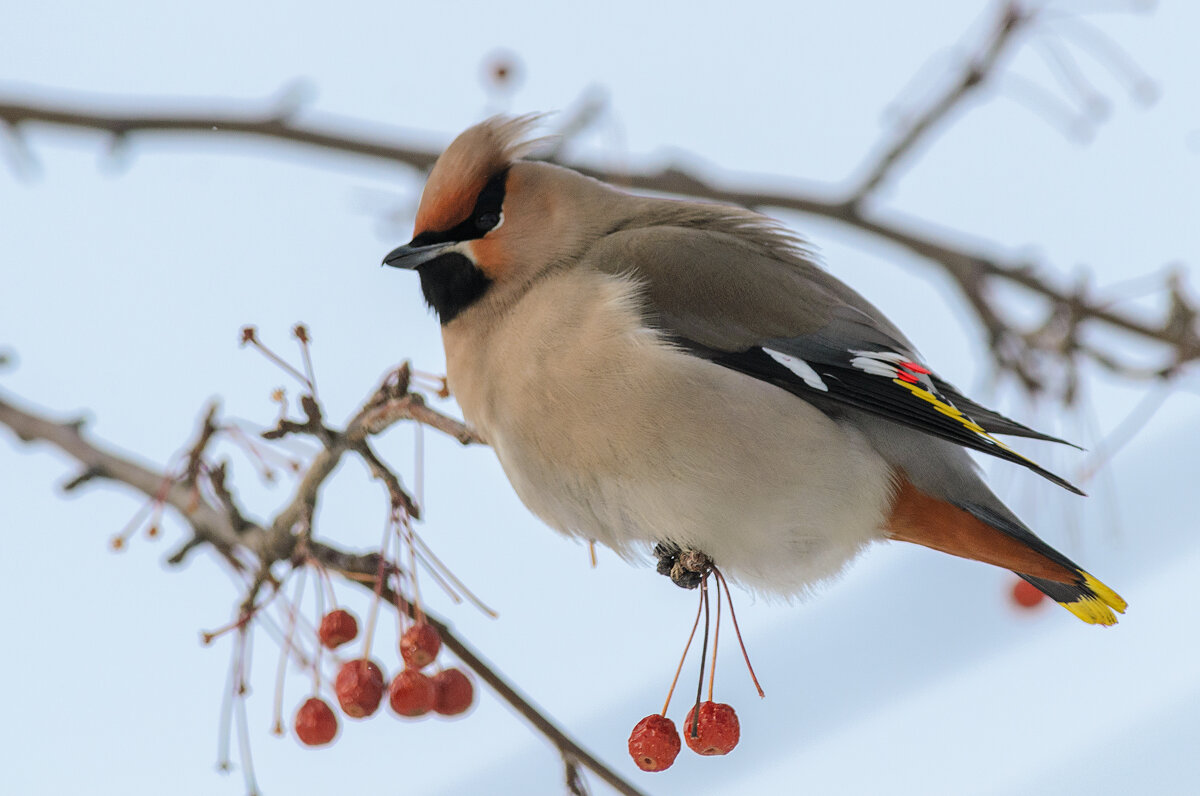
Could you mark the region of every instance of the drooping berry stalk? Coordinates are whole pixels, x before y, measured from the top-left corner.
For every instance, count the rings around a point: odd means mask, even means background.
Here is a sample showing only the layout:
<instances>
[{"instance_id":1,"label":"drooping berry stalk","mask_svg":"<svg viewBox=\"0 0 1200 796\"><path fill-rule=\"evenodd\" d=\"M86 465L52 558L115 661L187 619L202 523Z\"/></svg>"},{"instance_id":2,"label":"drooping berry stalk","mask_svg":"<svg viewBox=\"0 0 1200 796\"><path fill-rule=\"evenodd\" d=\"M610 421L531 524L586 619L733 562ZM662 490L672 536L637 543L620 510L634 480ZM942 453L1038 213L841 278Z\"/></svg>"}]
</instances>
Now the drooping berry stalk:
<instances>
[{"instance_id":1,"label":"drooping berry stalk","mask_svg":"<svg viewBox=\"0 0 1200 796\"><path fill-rule=\"evenodd\" d=\"M396 528L398 537L397 552L397 562L399 562L402 552L401 539L407 547L409 552L409 578L412 588L412 601L415 615L414 620L418 623L425 622L420 594L415 545L413 541L413 532L408 514L396 508L394 515L397 523Z\"/></svg>"},{"instance_id":2,"label":"drooping berry stalk","mask_svg":"<svg viewBox=\"0 0 1200 796\"><path fill-rule=\"evenodd\" d=\"M281 369L312 390L309 380L299 371L276 354L258 339L256 327L250 325L242 327L240 340L241 346L251 345L273 363Z\"/></svg>"},{"instance_id":3,"label":"drooping berry stalk","mask_svg":"<svg viewBox=\"0 0 1200 796\"><path fill-rule=\"evenodd\" d=\"M283 735L282 709L284 694L284 684L288 659L290 658L292 650L298 610L303 594L306 578L306 570L301 569L297 579L293 601L287 608L288 616L288 622L286 634L280 648L280 653L277 665L275 690L273 706L273 719L272 732L277 735ZM313 697L315 697L319 684L319 679L314 685Z\"/></svg>"},{"instance_id":4,"label":"drooping berry stalk","mask_svg":"<svg viewBox=\"0 0 1200 796\"><path fill-rule=\"evenodd\" d=\"M307 379L307 384L314 400L319 402L314 371L311 359L309 334L307 328L304 324L296 324L293 328L293 335L298 340Z\"/></svg>"},{"instance_id":5,"label":"drooping berry stalk","mask_svg":"<svg viewBox=\"0 0 1200 796\"><path fill-rule=\"evenodd\" d=\"M259 793L253 764L246 707L246 696L248 692L246 673L250 667L250 643L249 624L238 627L237 645L239 649L236 676L236 683L233 696L237 729L239 752L244 781L247 793Z\"/></svg>"},{"instance_id":6,"label":"drooping berry stalk","mask_svg":"<svg viewBox=\"0 0 1200 796\"><path fill-rule=\"evenodd\" d=\"M703 602L698 604L695 619L682 655L671 684L661 714L664 715L668 712L670 703L690 647L695 635L699 623Z\"/></svg>"},{"instance_id":7,"label":"drooping berry stalk","mask_svg":"<svg viewBox=\"0 0 1200 796\"><path fill-rule=\"evenodd\" d=\"M453 588L447 588L443 583L443 587L456 603L461 599L454 592L461 592L462 597L471 603L483 613L491 618L498 618L498 613L487 605L462 582L444 562L440 560L419 534L413 533L413 540L417 547L418 555L433 575L438 571L453 584Z\"/></svg>"},{"instance_id":8,"label":"drooping berry stalk","mask_svg":"<svg viewBox=\"0 0 1200 796\"><path fill-rule=\"evenodd\" d=\"M392 535L392 523L389 514L389 520L386 524L380 547L379 561L377 568L373 595L366 628L364 634L363 656L368 658L371 652L374 633L378 615L386 569L388 552Z\"/></svg>"},{"instance_id":9,"label":"drooping berry stalk","mask_svg":"<svg viewBox=\"0 0 1200 796\"><path fill-rule=\"evenodd\" d=\"M721 592L720 583L718 582L715 589L716 593L716 618L712 649L712 658L710 670L708 692L707 697L710 703L713 699L713 694L715 678L715 672L717 661L719 646L719 634L721 619Z\"/></svg>"},{"instance_id":10,"label":"drooping berry stalk","mask_svg":"<svg viewBox=\"0 0 1200 796\"><path fill-rule=\"evenodd\" d=\"M712 569L715 574L721 586L723 586L728 600L728 604L738 641L748 670L760 698L764 698L765 694L756 676L749 658L747 650L740 633L740 628L737 620L732 598L727 582L721 572L714 565Z\"/></svg>"},{"instance_id":11,"label":"drooping berry stalk","mask_svg":"<svg viewBox=\"0 0 1200 796\"><path fill-rule=\"evenodd\" d=\"M684 737L697 738L699 731L699 713L698 709L701 702L701 696L703 685L705 666L705 660L708 644L710 618L707 579L707 575L700 582L701 601L704 611L705 625L702 644L699 674L695 704L695 721L689 720L687 729Z\"/></svg>"}]
</instances>

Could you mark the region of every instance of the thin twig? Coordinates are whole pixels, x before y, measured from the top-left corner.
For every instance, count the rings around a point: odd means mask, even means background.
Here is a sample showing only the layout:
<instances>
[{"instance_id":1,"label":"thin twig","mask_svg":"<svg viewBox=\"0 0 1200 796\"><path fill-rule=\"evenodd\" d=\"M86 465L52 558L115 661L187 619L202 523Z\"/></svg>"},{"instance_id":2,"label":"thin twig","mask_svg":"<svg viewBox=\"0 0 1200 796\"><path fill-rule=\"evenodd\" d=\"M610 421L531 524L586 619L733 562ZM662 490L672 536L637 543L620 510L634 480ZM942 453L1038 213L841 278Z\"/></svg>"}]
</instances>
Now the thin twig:
<instances>
[{"instance_id":1,"label":"thin twig","mask_svg":"<svg viewBox=\"0 0 1200 796\"><path fill-rule=\"evenodd\" d=\"M851 194L850 202L857 206L880 185L893 171L898 163L916 149L919 142L982 84L994 70L1000 57L1012 42L1016 34L1031 17L1021 12L1017 2L1009 2L1002 8L995 25L981 51L970 58L958 77L883 150L866 169L866 174Z\"/></svg>"}]
</instances>

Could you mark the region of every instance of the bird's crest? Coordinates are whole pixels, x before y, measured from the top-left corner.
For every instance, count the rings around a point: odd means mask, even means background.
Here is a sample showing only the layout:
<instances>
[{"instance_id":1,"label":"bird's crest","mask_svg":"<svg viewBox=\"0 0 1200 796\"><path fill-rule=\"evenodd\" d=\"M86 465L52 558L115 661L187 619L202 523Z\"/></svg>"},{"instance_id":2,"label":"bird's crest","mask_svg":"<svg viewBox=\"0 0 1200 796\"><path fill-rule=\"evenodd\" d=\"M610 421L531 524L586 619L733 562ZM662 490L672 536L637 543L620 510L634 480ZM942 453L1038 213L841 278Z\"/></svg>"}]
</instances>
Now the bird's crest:
<instances>
[{"instance_id":1,"label":"bird's crest","mask_svg":"<svg viewBox=\"0 0 1200 796\"><path fill-rule=\"evenodd\" d=\"M442 231L453 227L469 215L480 192L490 178L505 169L539 143L540 139L529 139L529 133L542 119L541 113L514 117L498 116L492 117L466 130L457 137L437 160L425 187L416 218L415 233Z\"/></svg>"}]
</instances>

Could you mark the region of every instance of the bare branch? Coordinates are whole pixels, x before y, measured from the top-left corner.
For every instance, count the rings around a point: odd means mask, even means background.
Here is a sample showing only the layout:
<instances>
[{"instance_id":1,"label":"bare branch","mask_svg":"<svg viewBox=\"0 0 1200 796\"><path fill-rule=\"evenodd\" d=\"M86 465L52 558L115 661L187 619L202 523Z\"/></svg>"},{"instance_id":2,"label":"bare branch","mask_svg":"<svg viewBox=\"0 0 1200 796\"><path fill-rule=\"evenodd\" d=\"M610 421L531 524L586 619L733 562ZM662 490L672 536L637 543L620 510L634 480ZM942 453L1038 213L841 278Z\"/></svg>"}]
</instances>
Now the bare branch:
<instances>
[{"instance_id":1,"label":"bare branch","mask_svg":"<svg viewBox=\"0 0 1200 796\"><path fill-rule=\"evenodd\" d=\"M400 508L414 518L420 518L420 509L400 483L399 478L378 456L364 438L354 449L364 461L375 478L383 482L388 492L392 508Z\"/></svg>"},{"instance_id":2,"label":"bare branch","mask_svg":"<svg viewBox=\"0 0 1200 796\"><path fill-rule=\"evenodd\" d=\"M868 167L858 187L851 192L850 203L858 205L885 180L899 162L913 151L920 140L957 107L992 74L1000 57L1014 40L1014 35L1032 19L1032 14L1023 13L1017 2L1008 2L1001 9L995 25L980 51L969 59L961 73L924 111L917 115L884 151L874 158L874 163Z\"/></svg>"},{"instance_id":3,"label":"bare branch","mask_svg":"<svg viewBox=\"0 0 1200 796\"><path fill-rule=\"evenodd\" d=\"M100 474L97 470L90 468L86 468L77 475L64 483L61 488L63 492L70 492L98 477Z\"/></svg>"},{"instance_id":4,"label":"bare branch","mask_svg":"<svg viewBox=\"0 0 1200 796\"><path fill-rule=\"evenodd\" d=\"M180 482L184 486L193 486L198 483L203 463L203 456L217 429L215 419L218 409L216 401L210 403L202 421L196 440L187 452L185 470Z\"/></svg>"},{"instance_id":5,"label":"bare branch","mask_svg":"<svg viewBox=\"0 0 1200 796\"><path fill-rule=\"evenodd\" d=\"M115 453L88 439L76 423L56 423L32 411L19 407L0 393L0 424L8 427L24 442L45 441L56 447L83 465L93 478L102 478L126 484L150 498L161 497L166 504L171 506L208 541L224 553L231 554L243 541L228 514L206 502L195 490L173 479L166 473L154 470Z\"/></svg>"},{"instance_id":6,"label":"bare branch","mask_svg":"<svg viewBox=\"0 0 1200 796\"><path fill-rule=\"evenodd\" d=\"M772 191L718 186L683 168L668 166L660 169L617 174L580 164L569 164L583 173L639 189L731 203L760 209L783 209L833 220L856 232L892 242L940 267L953 278L991 336L1006 323L983 288L992 280L1011 283L1056 303L1069 303L1079 323L1110 327L1142 339L1166 344L1173 349L1170 361L1149 371L1154 373L1200 359L1200 336L1191 302L1182 298L1182 312L1157 322L1063 291L1045 272L1044 264L990 255L977 246L924 230L914 222L881 218L862 207L860 188L839 199L807 189ZM94 110L97 100L55 103L0 100L0 121L14 127L35 122L128 135L157 133L184 134L200 137L230 133L392 161L423 170L431 166L440 152L434 149L344 131L365 126L360 122L333 125L294 121L269 109L242 113L217 108L209 112L153 113L113 113ZM965 95L989 71L1026 18L1009 3L982 53L971 61L956 90L946 94L882 155L864 183L877 181ZM434 412L416 398L385 402L372 413L368 426L410 417L447 433L466 443L483 441L459 422ZM1011 362L1049 353L1028 350L996 361L1001 368L1010 369ZM1032 342L1011 332L1011 345L1027 349ZM752 178L733 175L728 184L752 184ZM1133 367L1128 375L1132 377L1148 369ZM1026 384L1027 374L1013 371Z\"/></svg>"},{"instance_id":7,"label":"bare branch","mask_svg":"<svg viewBox=\"0 0 1200 796\"><path fill-rule=\"evenodd\" d=\"M264 433L263 437L276 438L285 427L292 433L309 433L321 440L325 447L311 461L290 502L277 514L269 529L262 554L265 559L276 560L290 556L295 540L293 529L304 519L313 515L320 489L348 450L361 454L374 475L384 481L394 505L401 505L414 517L419 518L420 509L395 476L367 447L367 437L381 433L400 420L412 419L443 431L465 444L481 441L479 437L461 422L427 407L420 394L408 392L408 364L390 374L340 433L321 423L320 409L309 395L301 398L308 420L303 423L282 419L276 429Z\"/></svg>"},{"instance_id":8,"label":"bare branch","mask_svg":"<svg viewBox=\"0 0 1200 796\"><path fill-rule=\"evenodd\" d=\"M281 114L276 108L258 109L242 112L222 109L214 111L186 110L169 113L115 113L91 110L87 108L118 98L108 97L99 101L93 96L84 101L57 104L12 100L0 102L0 119L16 134L29 122L96 130L129 140L134 134L155 133L213 136L230 134L290 142L309 147L377 158L406 164L420 170L430 169L438 154L426 148L397 145L386 139L376 139L342 132L337 125L298 124L287 114ZM354 123L355 129L361 129L361 123Z\"/></svg>"},{"instance_id":9,"label":"bare branch","mask_svg":"<svg viewBox=\"0 0 1200 796\"><path fill-rule=\"evenodd\" d=\"M219 508L207 503L196 490L151 469L109 451L86 439L77 424L55 423L0 396L0 424L9 427L23 442L48 441L76 460L96 477L124 483L151 497L163 494L162 485L168 479L172 485L165 493L166 500L191 526L193 536L167 560L179 564L190 552L206 543L214 544L236 562L238 549L253 548L251 534L235 532L239 524L245 521L224 484L224 469L217 468L216 491L228 497ZM364 443L367 437L404 418L417 419L395 391L408 388L406 368L401 369L371 396L343 433L330 431L331 440L309 468L292 502L271 522L272 535L282 528L289 530L288 544L257 544L260 563L247 597L251 605L259 588L271 579L270 565L292 555L294 543L289 532L303 511L311 511L321 484L335 466L342 453ZM423 611L426 620L438 628L443 644L498 695L556 747L564 758L582 764L622 795L641 796L640 792L574 741L443 622ZM355 554L313 540L307 548L326 568L342 573L351 581L373 592L381 566L379 553ZM381 596L390 605L404 605L412 612L412 605L385 585ZM430 418L441 418L437 422L452 427L451 419L425 408ZM215 424L211 411L205 414L202 429ZM212 438L202 430L199 439Z\"/></svg>"},{"instance_id":10,"label":"bare branch","mask_svg":"<svg viewBox=\"0 0 1200 796\"><path fill-rule=\"evenodd\" d=\"M586 783L582 776L576 761L564 755L563 757L564 769L564 775L568 793L572 796L590 796Z\"/></svg>"},{"instance_id":11,"label":"bare branch","mask_svg":"<svg viewBox=\"0 0 1200 796\"><path fill-rule=\"evenodd\" d=\"M207 543L205 539L199 536L193 535L173 553L165 560L168 565L175 566L181 565L190 555L194 551Z\"/></svg>"}]
</instances>

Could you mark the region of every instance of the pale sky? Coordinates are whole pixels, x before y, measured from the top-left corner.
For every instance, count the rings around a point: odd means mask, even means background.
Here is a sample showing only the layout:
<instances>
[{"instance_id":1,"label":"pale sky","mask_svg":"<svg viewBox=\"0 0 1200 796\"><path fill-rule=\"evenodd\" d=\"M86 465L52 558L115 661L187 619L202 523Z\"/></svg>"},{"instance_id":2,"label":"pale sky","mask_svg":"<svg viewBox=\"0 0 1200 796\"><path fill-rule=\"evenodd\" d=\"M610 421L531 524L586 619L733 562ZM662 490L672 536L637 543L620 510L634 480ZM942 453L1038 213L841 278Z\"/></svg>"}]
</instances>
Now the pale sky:
<instances>
[{"instance_id":1,"label":"pale sky","mask_svg":"<svg viewBox=\"0 0 1200 796\"><path fill-rule=\"evenodd\" d=\"M996 487L1040 534L1122 593L1131 607L1116 629L1089 628L1058 607L1020 615L1008 604L1009 573L913 548L878 545L808 602L777 606L734 591L746 641L768 698L758 700L731 644L722 646L716 696L739 710L743 742L727 759L701 759L687 752L663 775L637 772L624 749L632 725L660 707L694 612L693 596L603 550L593 572L585 548L549 532L515 499L492 454L427 433L423 538L502 616L494 621L425 587L431 606L577 739L648 793L1193 794L1200 769L1200 621L1191 609L1200 559L1194 505L1200 425L1194 373L1081 500L1008 465L986 465ZM317 90L300 118L360 120L366 130L441 144L497 106L480 84L481 62L498 47L519 53L525 78L507 107L514 112L568 110L591 85L607 91L608 114L571 152L593 163L658 165L678 160L719 180L757 173L751 185L809 187L845 181L889 129L888 107L898 95L919 102L990 4L980 2L604 3L601 11L561 3L343 4L209 2L195 7L126 2L20 4L0 28L0 96L116 95L122 104L258 106L299 77ZM219 395L227 415L268 424L275 415L268 393L287 379L236 341L246 322L286 352L291 323L309 324L321 395L333 420L349 416L387 370L406 357L428 371L444 368L438 332L412 276L377 267L383 253L407 240L421 177L402 167L256 141L147 138L116 163L99 135L30 127L25 138L41 168L31 181L0 171L0 347L17 353L17 366L0 371L0 388L63 418L86 412L98 437L160 465L189 438L205 400ZM141 503L119 488L88 487L64 501L55 488L76 470L47 449L22 446L0 431L0 575L10 637L0 676L9 685L0 736L0 793L242 794L242 777L214 772L228 641L203 649L198 632L225 623L239 595L207 553L175 572L160 563L183 538L181 524L169 519L158 543L140 536L119 556L107 544ZM1200 174L1197 3L1161 2L1152 14L1088 14L1159 86L1159 101L1145 107L1085 51L1071 50L1110 104L1108 120L1082 145L1017 101L1023 79L1059 93L1039 46L1080 37L1069 14L1143 4L1101 0L1061 0L1043 33L1023 46L996 92L967 108L882 196L886 211L1045 260L1064 284L1085 267L1100 287L1153 273L1157 279L1118 289L1113 298L1134 301L1171 266L1196 263ZM324 794L351 788L391 793L561 793L561 767L554 749L488 693L462 721L403 722L385 714L345 727L333 748L314 752L268 735L277 648L264 635L257 640L248 723L260 782L265 794ZM1097 448L1080 417L981 389L988 382L981 333L961 299L928 263L819 219L779 215L818 245L830 270L883 308L944 377L1024 420ZM353 461L328 485L318 531L348 548L375 546L386 514L382 492ZM1117 427L1146 389L1100 375L1089 383L1090 411L1101 432ZM229 450L240 495L255 517L267 517L290 493L257 482L251 461ZM378 445L411 483L413 432L401 426ZM1090 461L1085 453L1025 444L1044 463L1070 477ZM377 649L390 674L397 664L391 622L383 622ZM292 672L284 705L288 717L307 694L306 675ZM365 617L367 601L347 586L343 598ZM1103 342L1131 354L1147 352L1116 336Z\"/></svg>"}]
</instances>

